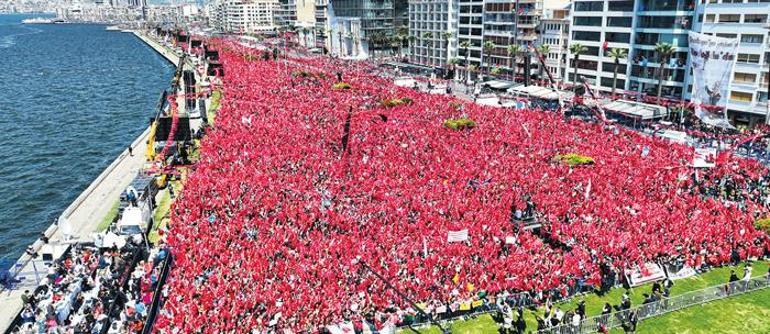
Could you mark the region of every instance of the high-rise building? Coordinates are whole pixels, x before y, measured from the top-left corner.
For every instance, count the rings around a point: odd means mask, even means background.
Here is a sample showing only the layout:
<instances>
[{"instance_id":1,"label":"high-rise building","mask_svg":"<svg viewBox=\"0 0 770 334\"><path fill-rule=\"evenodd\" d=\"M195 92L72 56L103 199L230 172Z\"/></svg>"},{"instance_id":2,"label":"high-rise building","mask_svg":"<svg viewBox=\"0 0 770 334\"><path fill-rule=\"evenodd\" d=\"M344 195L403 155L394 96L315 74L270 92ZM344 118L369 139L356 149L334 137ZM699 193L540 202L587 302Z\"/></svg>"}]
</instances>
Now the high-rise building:
<instances>
[{"instance_id":1,"label":"high-rise building","mask_svg":"<svg viewBox=\"0 0 770 334\"><path fill-rule=\"evenodd\" d=\"M411 45L410 62L418 64L435 67L444 67L450 59L457 55L457 18L458 10L456 0L409 0L409 37L415 41Z\"/></svg>"},{"instance_id":2,"label":"high-rise building","mask_svg":"<svg viewBox=\"0 0 770 334\"><path fill-rule=\"evenodd\" d=\"M510 74L514 72L524 74L525 56L512 57L508 53L508 46L513 45L519 45L523 55L531 47L535 46L538 39L538 26L543 7L543 0L459 0L458 45L468 42L469 48L459 47L459 58L463 64L467 58L469 64L488 70L497 67ZM484 45L490 43L494 47L484 51ZM530 67L536 69L539 65L534 61ZM512 62L515 57L516 63Z\"/></svg>"},{"instance_id":3,"label":"high-rise building","mask_svg":"<svg viewBox=\"0 0 770 334\"><path fill-rule=\"evenodd\" d=\"M375 34L380 33L386 35L392 35L394 27L394 17L395 13L394 0L331 0L333 7L335 16L340 17L356 17L361 18L362 31L367 38L371 38Z\"/></svg>"},{"instance_id":4,"label":"high-rise building","mask_svg":"<svg viewBox=\"0 0 770 334\"><path fill-rule=\"evenodd\" d=\"M555 81L566 81L567 50L569 42L569 11L570 5L561 4L561 7L550 8L546 7L540 21L538 45L547 45L549 48L549 52L543 56L546 67Z\"/></svg>"},{"instance_id":5,"label":"high-rise building","mask_svg":"<svg viewBox=\"0 0 770 334\"><path fill-rule=\"evenodd\" d=\"M275 22L275 12L281 8L278 0L257 0L253 1L233 0L226 0L219 3L214 7L215 13L215 17L212 21L217 29L227 32L238 33L249 33L273 31L276 29Z\"/></svg>"},{"instance_id":6,"label":"high-rise building","mask_svg":"<svg viewBox=\"0 0 770 334\"><path fill-rule=\"evenodd\" d=\"M278 0L279 5L277 7L274 13L275 26L292 26L296 25L297 17L297 5L295 0Z\"/></svg>"},{"instance_id":7,"label":"high-rise building","mask_svg":"<svg viewBox=\"0 0 770 334\"><path fill-rule=\"evenodd\" d=\"M735 125L754 125L765 120L767 112L767 88L770 53L768 33L768 17L770 13L770 3L766 0L676 0L667 1L647 0L575 0L572 5L570 31L570 44L580 43L586 47L578 63L574 64L574 55L568 54L568 81L573 82L573 71L577 68L578 76L586 76L598 90L608 91L612 89L614 67L614 59L607 54L612 47L628 50L628 58L620 60L617 89L656 95L660 83L662 97L690 99L692 88L692 76L690 70L688 35L690 31L704 33L714 36L740 39L740 44L729 96L728 116ZM654 50L658 43L672 44L674 51L661 76L659 56Z\"/></svg>"},{"instance_id":8,"label":"high-rise building","mask_svg":"<svg viewBox=\"0 0 770 334\"><path fill-rule=\"evenodd\" d=\"M702 33L719 37L736 38L740 41L736 63L729 92L728 107L728 117L733 124L752 126L766 122L767 110L768 70L770 63L770 53L768 33L768 17L770 13L770 2L757 0L741 1L720 0L722 1L711 1L698 7L694 28ZM692 91L692 84L686 91L687 99Z\"/></svg>"},{"instance_id":9,"label":"high-rise building","mask_svg":"<svg viewBox=\"0 0 770 334\"><path fill-rule=\"evenodd\" d=\"M567 49L567 82L575 82L575 68L579 77L583 76L595 83L596 88L607 91L611 90L615 65L614 60L606 53L610 49L615 48L623 50L630 55L632 48L634 29L634 22L636 11L635 0L624 0L616 1L612 0L592 1L577 0L572 3L571 13L571 21L569 27L570 45L580 44L585 47L585 51L579 55L579 61L575 63L575 55ZM630 56L625 59L620 59L620 65L618 71L617 89L628 89L629 63Z\"/></svg>"}]
</instances>

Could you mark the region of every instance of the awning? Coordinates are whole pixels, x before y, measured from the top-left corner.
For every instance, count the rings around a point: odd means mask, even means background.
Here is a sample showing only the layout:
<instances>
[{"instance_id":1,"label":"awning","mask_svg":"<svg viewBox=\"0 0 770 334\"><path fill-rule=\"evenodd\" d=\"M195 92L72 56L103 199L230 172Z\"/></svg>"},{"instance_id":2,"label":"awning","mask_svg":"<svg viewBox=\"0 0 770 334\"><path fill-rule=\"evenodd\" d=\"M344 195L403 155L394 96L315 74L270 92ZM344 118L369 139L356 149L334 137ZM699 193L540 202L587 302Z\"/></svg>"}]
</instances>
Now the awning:
<instances>
[{"instance_id":1,"label":"awning","mask_svg":"<svg viewBox=\"0 0 770 334\"><path fill-rule=\"evenodd\" d=\"M485 82L482 84L490 87L494 89L504 90L509 88L513 86L515 84L512 82L505 81L499 80L492 80Z\"/></svg>"},{"instance_id":2,"label":"awning","mask_svg":"<svg viewBox=\"0 0 770 334\"><path fill-rule=\"evenodd\" d=\"M616 100L602 103L602 106L606 111L641 120L651 120L663 118L668 115L668 111L666 107L655 105L641 103L632 101L620 100Z\"/></svg>"}]
</instances>

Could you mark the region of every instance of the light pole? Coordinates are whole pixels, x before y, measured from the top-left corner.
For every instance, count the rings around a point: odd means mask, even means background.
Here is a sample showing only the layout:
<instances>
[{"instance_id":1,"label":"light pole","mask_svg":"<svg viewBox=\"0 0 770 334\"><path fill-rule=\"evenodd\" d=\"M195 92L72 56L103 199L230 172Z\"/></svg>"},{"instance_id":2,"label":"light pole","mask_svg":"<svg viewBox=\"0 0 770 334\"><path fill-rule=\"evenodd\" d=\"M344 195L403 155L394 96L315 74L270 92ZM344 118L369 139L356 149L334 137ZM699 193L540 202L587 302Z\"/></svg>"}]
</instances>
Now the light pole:
<instances>
[{"instance_id":1,"label":"light pole","mask_svg":"<svg viewBox=\"0 0 770 334\"><path fill-rule=\"evenodd\" d=\"M435 325L440 329L442 333L447 334L452 332L446 329L436 320L432 316L428 314L405 294L398 289L382 276L368 265L366 262L361 260L359 256L354 261L361 265L364 268L377 277L381 281L390 289L397 293L400 297L410 304L418 313L427 318Z\"/></svg>"}]
</instances>

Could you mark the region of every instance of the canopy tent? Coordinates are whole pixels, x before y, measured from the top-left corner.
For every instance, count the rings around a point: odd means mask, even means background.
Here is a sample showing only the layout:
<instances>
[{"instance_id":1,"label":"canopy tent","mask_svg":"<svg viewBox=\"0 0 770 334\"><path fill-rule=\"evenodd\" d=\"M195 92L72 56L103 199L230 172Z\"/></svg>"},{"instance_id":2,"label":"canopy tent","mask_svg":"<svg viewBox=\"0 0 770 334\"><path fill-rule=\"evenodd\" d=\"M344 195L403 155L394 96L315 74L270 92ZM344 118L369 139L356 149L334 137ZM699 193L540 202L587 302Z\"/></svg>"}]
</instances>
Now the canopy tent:
<instances>
[{"instance_id":1,"label":"canopy tent","mask_svg":"<svg viewBox=\"0 0 770 334\"><path fill-rule=\"evenodd\" d=\"M536 98L546 100L557 100L560 98L563 100L571 100L574 95L574 93L568 91L558 90L554 90L550 88L539 86L528 86L520 85L520 86L509 88L508 92L521 97Z\"/></svg>"},{"instance_id":2,"label":"canopy tent","mask_svg":"<svg viewBox=\"0 0 770 334\"><path fill-rule=\"evenodd\" d=\"M394 80L394 84L397 86L402 87L413 87L416 82L416 80L410 77L399 77Z\"/></svg>"},{"instance_id":3,"label":"canopy tent","mask_svg":"<svg viewBox=\"0 0 770 334\"><path fill-rule=\"evenodd\" d=\"M668 115L668 109L665 107L624 100L615 100L602 103L602 106L606 112L616 113L626 117L632 118L638 120L653 120L662 118Z\"/></svg>"},{"instance_id":4,"label":"canopy tent","mask_svg":"<svg viewBox=\"0 0 770 334\"><path fill-rule=\"evenodd\" d=\"M501 90L505 90L510 88L515 84L512 82L500 80L491 80L483 83L482 84L483 86L487 86L493 89Z\"/></svg>"}]
</instances>

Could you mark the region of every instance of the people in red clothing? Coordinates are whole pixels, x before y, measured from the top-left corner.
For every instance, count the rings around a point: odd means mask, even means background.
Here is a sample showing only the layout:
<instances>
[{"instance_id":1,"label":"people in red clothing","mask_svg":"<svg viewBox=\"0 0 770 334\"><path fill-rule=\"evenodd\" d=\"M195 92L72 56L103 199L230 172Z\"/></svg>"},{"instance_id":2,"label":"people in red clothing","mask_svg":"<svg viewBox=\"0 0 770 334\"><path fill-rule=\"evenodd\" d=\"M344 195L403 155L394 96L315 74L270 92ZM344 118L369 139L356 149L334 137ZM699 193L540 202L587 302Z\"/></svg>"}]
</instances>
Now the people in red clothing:
<instances>
[{"instance_id":1,"label":"people in red clothing","mask_svg":"<svg viewBox=\"0 0 770 334\"><path fill-rule=\"evenodd\" d=\"M623 269L662 259L685 259L691 265L718 265L730 260L731 250L740 248L739 257L759 256L768 250L768 236L752 227L755 219L768 213L761 201L769 194L761 184L768 170L732 155L712 170L696 172L690 165L693 149L625 130L606 132L601 125L568 120L556 113L483 107L441 95L431 95L391 85L387 77L370 65L323 58L298 58L279 63L248 54L255 52L231 42L221 42L220 59L228 74L222 78L223 101L214 128L202 142L201 159L173 207L167 240L175 256L168 283L169 293L156 328L165 333L266 331L270 328L309 331L347 320L386 324L391 316L414 313L410 305L372 273L372 269L405 294L435 310L446 306L453 312L483 291L491 297L499 293L527 291L541 297L570 294L586 285L598 286L602 281L600 266ZM518 228L512 221L516 211L529 211L544 226L538 234ZM593 158L593 165L571 167L554 160L556 154L577 153ZM445 128L445 120L462 117L472 118L477 127L463 130ZM448 243L447 232L468 230L468 240ZM336 71L351 88L334 89ZM396 98L412 102L386 107L382 101ZM348 134L345 150L342 138Z\"/></svg>"}]
</instances>

